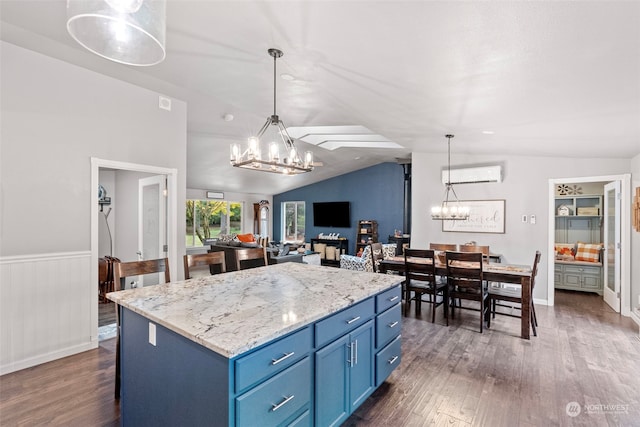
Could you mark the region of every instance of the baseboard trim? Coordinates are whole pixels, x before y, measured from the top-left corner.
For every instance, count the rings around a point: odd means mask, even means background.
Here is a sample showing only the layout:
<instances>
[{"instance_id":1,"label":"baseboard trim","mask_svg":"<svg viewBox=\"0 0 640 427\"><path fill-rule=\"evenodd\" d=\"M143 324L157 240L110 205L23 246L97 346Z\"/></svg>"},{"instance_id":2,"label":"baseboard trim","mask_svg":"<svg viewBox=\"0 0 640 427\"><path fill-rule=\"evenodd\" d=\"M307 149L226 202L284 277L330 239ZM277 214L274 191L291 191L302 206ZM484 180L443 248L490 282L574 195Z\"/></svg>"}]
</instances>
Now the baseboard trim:
<instances>
[{"instance_id":1,"label":"baseboard trim","mask_svg":"<svg viewBox=\"0 0 640 427\"><path fill-rule=\"evenodd\" d=\"M533 300L534 304L540 305L544 305L548 306L549 304L548 300L546 299L542 299L534 298Z\"/></svg>"},{"instance_id":2,"label":"baseboard trim","mask_svg":"<svg viewBox=\"0 0 640 427\"><path fill-rule=\"evenodd\" d=\"M94 340L89 342L58 350L57 351L39 355L34 357L25 359L12 363L8 363L4 365L0 365L0 375L3 375L52 361L79 353L97 348L99 344L97 340Z\"/></svg>"}]
</instances>

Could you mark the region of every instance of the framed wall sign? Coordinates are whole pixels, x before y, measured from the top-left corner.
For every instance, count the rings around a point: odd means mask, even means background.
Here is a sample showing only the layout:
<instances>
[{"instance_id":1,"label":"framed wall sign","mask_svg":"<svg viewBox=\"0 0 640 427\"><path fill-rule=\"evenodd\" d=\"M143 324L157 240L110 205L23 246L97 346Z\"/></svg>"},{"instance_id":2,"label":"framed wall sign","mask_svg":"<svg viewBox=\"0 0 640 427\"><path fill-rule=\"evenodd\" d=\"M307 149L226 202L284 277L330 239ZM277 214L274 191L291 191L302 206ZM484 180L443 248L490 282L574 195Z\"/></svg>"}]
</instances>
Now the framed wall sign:
<instances>
[{"instance_id":1,"label":"framed wall sign","mask_svg":"<svg viewBox=\"0 0 640 427\"><path fill-rule=\"evenodd\" d=\"M460 201L460 203L470 207L470 217L466 220L442 220L442 231L453 232L486 233L505 233L505 199L499 200L482 200Z\"/></svg>"}]
</instances>

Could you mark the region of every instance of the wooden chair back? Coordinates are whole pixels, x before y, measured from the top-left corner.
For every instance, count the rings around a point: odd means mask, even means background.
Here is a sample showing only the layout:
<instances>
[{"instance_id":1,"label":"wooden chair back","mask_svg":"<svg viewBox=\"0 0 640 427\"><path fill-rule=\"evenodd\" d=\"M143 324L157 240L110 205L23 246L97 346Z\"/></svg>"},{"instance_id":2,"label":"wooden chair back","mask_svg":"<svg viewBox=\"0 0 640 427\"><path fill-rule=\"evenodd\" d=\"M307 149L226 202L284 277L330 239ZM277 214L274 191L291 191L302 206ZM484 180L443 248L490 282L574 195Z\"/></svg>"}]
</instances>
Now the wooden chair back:
<instances>
[{"instance_id":1,"label":"wooden chair back","mask_svg":"<svg viewBox=\"0 0 640 427\"><path fill-rule=\"evenodd\" d=\"M474 310L474 308L462 306L461 300L471 300L480 302L480 315L479 319L480 323L480 332L483 333L483 324L488 311L488 306L487 301L488 293L483 281L483 253L479 252L445 252L449 296L453 304L451 308L452 318L455 314L456 300L460 301L460 308L465 308Z\"/></svg>"},{"instance_id":2,"label":"wooden chair back","mask_svg":"<svg viewBox=\"0 0 640 427\"><path fill-rule=\"evenodd\" d=\"M456 244L446 244L434 243L430 243L429 248L430 249L436 251L457 251L458 245Z\"/></svg>"},{"instance_id":3,"label":"wooden chair back","mask_svg":"<svg viewBox=\"0 0 640 427\"><path fill-rule=\"evenodd\" d=\"M406 286L411 288L411 281L419 281L434 284L436 280L435 259L435 254L434 250L428 249L415 249L407 248L404 253Z\"/></svg>"},{"instance_id":4,"label":"wooden chair back","mask_svg":"<svg viewBox=\"0 0 640 427\"><path fill-rule=\"evenodd\" d=\"M266 248L247 248L245 249L239 249L235 251L237 266L237 270L239 270L256 267L252 265L251 267L245 265L244 269L242 261L257 260L263 260L260 264L264 266L268 265L267 254Z\"/></svg>"},{"instance_id":5,"label":"wooden chair back","mask_svg":"<svg viewBox=\"0 0 640 427\"><path fill-rule=\"evenodd\" d=\"M485 262L489 262L489 256L490 252L489 247L488 245L459 245L458 250L459 252L463 252L467 253L476 252L482 253Z\"/></svg>"},{"instance_id":6,"label":"wooden chair back","mask_svg":"<svg viewBox=\"0 0 640 427\"><path fill-rule=\"evenodd\" d=\"M445 252L446 259L447 275L449 286L452 291L457 291L475 293L481 294L483 289L483 254L480 252Z\"/></svg>"},{"instance_id":7,"label":"wooden chair back","mask_svg":"<svg viewBox=\"0 0 640 427\"><path fill-rule=\"evenodd\" d=\"M541 253L540 251L536 251L534 259L533 267L532 267L531 288L533 292L533 290L535 282L535 280L538 270L538 265L540 261L541 257Z\"/></svg>"},{"instance_id":8,"label":"wooden chair back","mask_svg":"<svg viewBox=\"0 0 640 427\"><path fill-rule=\"evenodd\" d=\"M226 272L225 256L225 252L210 252L203 254L197 254L185 255L183 256L185 280L191 278L190 268L195 267L210 266L210 274L218 273L222 273Z\"/></svg>"},{"instance_id":9,"label":"wooden chair back","mask_svg":"<svg viewBox=\"0 0 640 427\"><path fill-rule=\"evenodd\" d=\"M379 261L383 260L384 259L384 255L382 243L372 243L371 245L370 243L371 249L371 261L373 265L373 272L378 272L378 267Z\"/></svg>"},{"instance_id":10,"label":"wooden chair back","mask_svg":"<svg viewBox=\"0 0 640 427\"><path fill-rule=\"evenodd\" d=\"M125 288L125 281L126 277L157 273L164 273L164 277L165 283L170 282L170 275L168 258L163 258L159 259L127 262L116 262L113 264L114 272L114 283L116 292Z\"/></svg>"}]
</instances>

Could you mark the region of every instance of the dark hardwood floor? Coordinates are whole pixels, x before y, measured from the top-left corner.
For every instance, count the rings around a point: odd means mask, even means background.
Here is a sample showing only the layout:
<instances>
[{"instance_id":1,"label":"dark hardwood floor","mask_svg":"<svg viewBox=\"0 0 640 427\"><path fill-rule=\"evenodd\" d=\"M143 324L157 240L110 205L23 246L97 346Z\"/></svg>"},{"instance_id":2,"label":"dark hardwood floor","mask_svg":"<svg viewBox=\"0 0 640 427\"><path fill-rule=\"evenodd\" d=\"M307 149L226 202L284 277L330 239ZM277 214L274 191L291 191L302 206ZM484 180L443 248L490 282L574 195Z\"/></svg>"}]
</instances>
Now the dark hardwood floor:
<instances>
[{"instance_id":1,"label":"dark hardwood floor","mask_svg":"<svg viewBox=\"0 0 640 427\"><path fill-rule=\"evenodd\" d=\"M597 295L557 291L555 307L536 306L539 321L538 336L526 341L519 338L519 319L499 315L492 323L491 328L480 335L475 312L457 311L455 320L445 327L439 307L436 324L430 323L430 309L424 304L421 316L416 317L412 306L411 314L403 319L403 363L376 392L345 422L344 426L411 426L434 425L461 426L640 426L640 342L636 323L613 313ZM59 425L99 426L119 424L119 407L113 398L115 339L102 341L97 349L0 377L0 426ZM580 404L580 413L574 417L567 415L567 405L574 401Z\"/></svg>"},{"instance_id":2,"label":"dark hardwood floor","mask_svg":"<svg viewBox=\"0 0 640 427\"><path fill-rule=\"evenodd\" d=\"M99 327L111 324L115 324L116 322L115 307L115 303L110 301L106 303L99 303L98 306L99 311L98 318L98 325Z\"/></svg>"}]
</instances>

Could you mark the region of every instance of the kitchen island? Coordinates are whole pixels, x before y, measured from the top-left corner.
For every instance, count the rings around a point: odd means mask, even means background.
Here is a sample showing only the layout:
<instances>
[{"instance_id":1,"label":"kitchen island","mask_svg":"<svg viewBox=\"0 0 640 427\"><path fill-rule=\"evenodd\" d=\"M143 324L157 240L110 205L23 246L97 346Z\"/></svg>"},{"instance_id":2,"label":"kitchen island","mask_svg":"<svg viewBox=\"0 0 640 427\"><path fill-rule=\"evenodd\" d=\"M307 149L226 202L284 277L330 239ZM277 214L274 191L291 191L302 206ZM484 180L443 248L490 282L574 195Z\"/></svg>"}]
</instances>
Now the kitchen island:
<instances>
[{"instance_id":1,"label":"kitchen island","mask_svg":"<svg viewBox=\"0 0 640 427\"><path fill-rule=\"evenodd\" d=\"M329 425L341 423L377 388L400 363L401 277L294 263L286 263L161 285L110 293L107 297L119 305L121 324L121 362L122 374L121 407L123 425L222 425L226 426L281 425Z\"/></svg>"}]
</instances>

